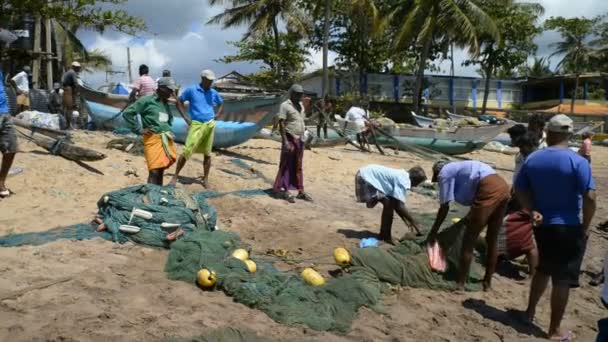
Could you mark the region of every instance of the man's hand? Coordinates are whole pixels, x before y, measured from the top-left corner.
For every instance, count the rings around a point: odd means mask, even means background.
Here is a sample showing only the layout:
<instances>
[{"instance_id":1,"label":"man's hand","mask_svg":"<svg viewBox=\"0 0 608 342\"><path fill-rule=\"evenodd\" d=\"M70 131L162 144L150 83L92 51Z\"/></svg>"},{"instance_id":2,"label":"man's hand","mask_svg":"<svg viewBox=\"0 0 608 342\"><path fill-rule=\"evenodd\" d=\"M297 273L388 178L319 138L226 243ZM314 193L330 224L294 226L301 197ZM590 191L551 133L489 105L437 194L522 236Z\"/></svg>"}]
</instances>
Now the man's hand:
<instances>
[{"instance_id":1,"label":"man's hand","mask_svg":"<svg viewBox=\"0 0 608 342\"><path fill-rule=\"evenodd\" d=\"M293 152L295 150L295 146L290 142L288 141L284 141L283 144L284 148L291 152Z\"/></svg>"},{"instance_id":2,"label":"man's hand","mask_svg":"<svg viewBox=\"0 0 608 342\"><path fill-rule=\"evenodd\" d=\"M142 130L141 133L142 135L146 135L154 133L148 128L146 128Z\"/></svg>"},{"instance_id":3,"label":"man's hand","mask_svg":"<svg viewBox=\"0 0 608 342\"><path fill-rule=\"evenodd\" d=\"M532 225L535 227L537 227L541 225L543 221L543 216L540 212L532 210L531 215Z\"/></svg>"},{"instance_id":4,"label":"man's hand","mask_svg":"<svg viewBox=\"0 0 608 342\"><path fill-rule=\"evenodd\" d=\"M436 242L437 238L437 233L435 233L431 232L427 237L426 242L426 244L432 244Z\"/></svg>"}]
</instances>

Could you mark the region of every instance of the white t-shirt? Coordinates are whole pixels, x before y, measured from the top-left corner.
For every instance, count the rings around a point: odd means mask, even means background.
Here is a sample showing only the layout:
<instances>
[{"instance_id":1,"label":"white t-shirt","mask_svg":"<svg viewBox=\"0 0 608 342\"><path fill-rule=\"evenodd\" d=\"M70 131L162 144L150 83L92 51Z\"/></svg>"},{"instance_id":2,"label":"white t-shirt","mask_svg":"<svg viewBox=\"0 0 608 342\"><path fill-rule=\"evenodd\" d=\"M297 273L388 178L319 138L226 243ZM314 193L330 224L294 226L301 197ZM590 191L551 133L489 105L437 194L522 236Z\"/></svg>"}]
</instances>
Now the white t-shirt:
<instances>
[{"instance_id":1,"label":"white t-shirt","mask_svg":"<svg viewBox=\"0 0 608 342\"><path fill-rule=\"evenodd\" d=\"M21 72L15 75L12 79L15 83L20 91L27 93L29 92L29 88L28 75L25 71L21 71Z\"/></svg>"},{"instance_id":2,"label":"white t-shirt","mask_svg":"<svg viewBox=\"0 0 608 342\"><path fill-rule=\"evenodd\" d=\"M362 108L353 106L347 112L345 118L346 120L355 124L356 128L356 129L359 133L365 129L366 120L368 119L368 112Z\"/></svg>"}]
</instances>

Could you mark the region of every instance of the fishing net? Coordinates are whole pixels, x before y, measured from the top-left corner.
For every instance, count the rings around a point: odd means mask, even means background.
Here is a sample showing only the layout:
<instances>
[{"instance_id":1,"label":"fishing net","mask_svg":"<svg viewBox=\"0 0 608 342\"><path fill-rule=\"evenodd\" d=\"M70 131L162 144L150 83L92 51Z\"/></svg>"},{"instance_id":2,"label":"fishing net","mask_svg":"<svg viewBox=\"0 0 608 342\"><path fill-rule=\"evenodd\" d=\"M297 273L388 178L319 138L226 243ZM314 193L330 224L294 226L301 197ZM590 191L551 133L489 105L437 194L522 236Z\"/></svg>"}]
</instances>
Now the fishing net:
<instances>
[{"instance_id":1,"label":"fishing net","mask_svg":"<svg viewBox=\"0 0 608 342\"><path fill-rule=\"evenodd\" d=\"M198 271L205 268L215 271L217 275L216 289L224 292L238 302L264 312L275 321L288 325L304 325L316 330L347 333L360 307L366 306L381 312L380 301L382 294L389 289L389 284L436 289L450 289L454 287L453 276L457 268L461 242L464 229L463 225L455 225L441 232L438 239L447 256L448 272L441 274L430 271L423 238L412 237L389 249L377 248L351 249L352 265L347 272L340 272L340 276L328 278L324 286L313 287L304 282L297 271L279 271L273 264L276 259L250 251L251 258L257 265L257 272L249 273L245 263L230 256L236 248L249 249L236 234L220 230L211 231L216 223L216 213L206 200L220 194L209 192L188 196L173 188L150 185L138 185L106 194L98 201L99 215L107 227L107 232L96 233L91 225L78 225L42 233L13 235L0 238L0 246L11 246L30 244L40 244L52 239L63 238L85 239L97 236L119 242L131 241L142 244L170 249L165 269L169 278L195 284ZM164 223L179 223L185 234L172 243L167 240L167 231L160 225ZM125 234L118 229L122 223L140 227L141 231L135 234ZM148 219L130 215L135 207L152 213L152 217ZM418 215L417 219L424 226L430 226L434 215ZM477 264L472 273L470 289L477 289ZM463 208L456 208L450 216L463 217Z\"/></svg>"},{"instance_id":2,"label":"fishing net","mask_svg":"<svg viewBox=\"0 0 608 342\"><path fill-rule=\"evenodd\" d=\"M177 337L163 339L162 342L275 342L288 341L284 339L273 339L259 336L252 332L231 328L224 328L215 330L203 336L184 338L175 338ZM294 341L294 339L290 337L289 341Z\"/></svg>"}]
</instances>

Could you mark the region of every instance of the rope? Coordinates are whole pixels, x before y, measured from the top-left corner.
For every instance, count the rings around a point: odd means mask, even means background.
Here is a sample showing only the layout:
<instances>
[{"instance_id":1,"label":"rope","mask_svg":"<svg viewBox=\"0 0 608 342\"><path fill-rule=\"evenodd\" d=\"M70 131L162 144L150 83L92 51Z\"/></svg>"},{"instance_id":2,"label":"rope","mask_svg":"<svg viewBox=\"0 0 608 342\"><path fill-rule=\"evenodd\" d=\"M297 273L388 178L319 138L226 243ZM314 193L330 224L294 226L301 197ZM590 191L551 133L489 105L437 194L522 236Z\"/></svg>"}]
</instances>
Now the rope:
<instances>
[{"instance_id":1,"label":"rope","mask_svg":"<svg viewBox=\"0 0 608 342\"><path fill-rule=\"evenodd\" d=\"M59 155L59 153L61 150L61 148L64 143L66 139L65 138L61 138L55 141L55 142L50 149L50 153L54 155Z\"/></svg>"}]
</instances>

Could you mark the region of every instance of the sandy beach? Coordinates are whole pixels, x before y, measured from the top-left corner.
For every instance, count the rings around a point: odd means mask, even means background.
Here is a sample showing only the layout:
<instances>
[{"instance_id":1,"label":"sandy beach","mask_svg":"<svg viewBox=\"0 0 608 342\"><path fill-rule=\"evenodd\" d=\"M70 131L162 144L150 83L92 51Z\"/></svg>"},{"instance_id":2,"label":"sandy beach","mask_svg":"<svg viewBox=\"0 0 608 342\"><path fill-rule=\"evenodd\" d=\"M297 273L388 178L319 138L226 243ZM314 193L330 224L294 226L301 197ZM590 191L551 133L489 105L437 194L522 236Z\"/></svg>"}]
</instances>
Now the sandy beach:
<instances>
[{"instance_id":1,"label":"sandy beach","mask_svg":"<svg viewBox=\"0 0 608 342\"><path fill-rule=\"evenodd\" d=\"M153 341L165 338L203 335L214 329L230 327L252 331L261 336L290 340L339 341L542 341L529 329L514 321L508 310L526 308L529 281L518 281L496 274L493 282L493 291L458 294L411 288L396 288L383 299L384 315L363 307L347 335L317 332L305 327L289 327L276 323L263 313L234 302L221 292L204 292L192 284L169 280L163 271L168 251L131 244L116 244L100 239L86 241L59 240L43 245L0 249L0 341ZM335 247L357 248L360 239L378 233L381 208L369 209L355 202L353 178L358 168L371 163L406 168L419 164L430 174L431 162L407 153L381 155L361 153L348 146L306 150L304 160L305 187L316 201L291 204L266 196L241 197L230 195L210 200L219 213L219 229L235 232L259 254L271 249L284 248L300 258L330 255ZM0 234L47 231L52 228L90 221L97 210L96 202L104 193L145 182L148 175L143 157L105 148L106 143L116 136L103 132L76 132L74 142L109 155L105 160L89 163L90 169L51 154L33 144L20 140L20 151L13 166L23 168L23 172L8 178L7 185L17 194L0 202ZM280 143L266 140L252 140L243 145L214 153L210 189L220 192L269 189L276 173L280 149ZM594 230L591 234L581 277L581 288L572 292L563 325L576 333L578 340L591 342L595 337L597 320L608 316L600 301L600 288L589 286L590 274L601 270L608 235ZM608 149L598 146L593 149L593 169L598 189L598 208L594 225L607 219L605 186L608 182ZM500 169L499 173L510 181L513 157L495 152L481 151L464 156L490 163ZM182 171L184 184L177 185L191 194L205 190L195 179L202 171L202 157L196 156ZM434 199L412 192L406 201L414 212L434 212L439 205ZM536 324L546 332L549 322L549 304L547 292L539 306ZM393 235L397 237L408 231L403 221L395 220ZM236 167L233 159L239 159L255 172ZM326 277L332 266L320 266ZM175 168L171 167L164 180L168 182ZM139 176L124 175L133 170Z\"/></svg>"}]
</instances>

